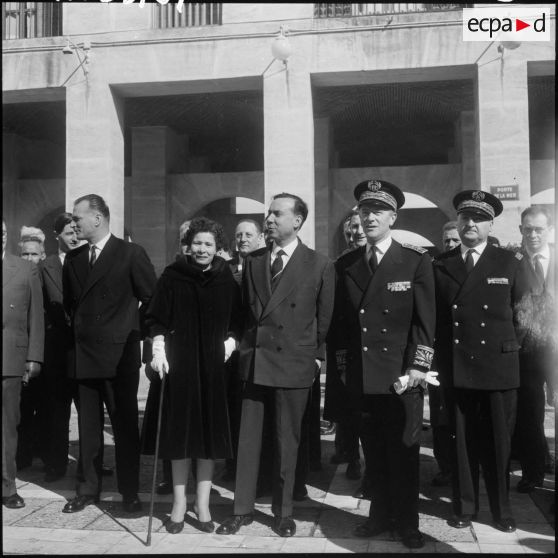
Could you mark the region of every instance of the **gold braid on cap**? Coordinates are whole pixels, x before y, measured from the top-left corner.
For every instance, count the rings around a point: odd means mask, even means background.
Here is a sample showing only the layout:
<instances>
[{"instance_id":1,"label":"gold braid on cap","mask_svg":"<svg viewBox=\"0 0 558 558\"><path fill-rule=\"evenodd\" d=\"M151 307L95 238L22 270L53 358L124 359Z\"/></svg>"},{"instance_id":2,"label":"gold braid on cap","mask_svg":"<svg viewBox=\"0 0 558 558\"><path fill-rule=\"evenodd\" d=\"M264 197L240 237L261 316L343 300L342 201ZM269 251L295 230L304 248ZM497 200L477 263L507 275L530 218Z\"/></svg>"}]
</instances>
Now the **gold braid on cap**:
<instances>
[{"instance_id":1,"label":"gold braid on cap","mask_svg":"<svg viewBox=\"0 0 558 558\"><path fill-rule=\"evenodd\" d=\"M382 202L397 210L397 203L395 198L390 194L385 191L381 190L377 191L373 191L365 190L361 195L359 199L359 203L364 201L373 200Z\"/></svg>"},{"instance_id":2,"label":"gold braid on cap","mask_svg":"<svg viewBox=\"0 0 558 558\"><path fill-rule=\"evenodd\" d=\"M473 209L480 210L488 214L493 218L495 217L495 212L493 207L489 204L485 202L481 202L472 200L466 200L460 203L457 212L462 211L468 209Z\"/></svg>"}]
</instances>

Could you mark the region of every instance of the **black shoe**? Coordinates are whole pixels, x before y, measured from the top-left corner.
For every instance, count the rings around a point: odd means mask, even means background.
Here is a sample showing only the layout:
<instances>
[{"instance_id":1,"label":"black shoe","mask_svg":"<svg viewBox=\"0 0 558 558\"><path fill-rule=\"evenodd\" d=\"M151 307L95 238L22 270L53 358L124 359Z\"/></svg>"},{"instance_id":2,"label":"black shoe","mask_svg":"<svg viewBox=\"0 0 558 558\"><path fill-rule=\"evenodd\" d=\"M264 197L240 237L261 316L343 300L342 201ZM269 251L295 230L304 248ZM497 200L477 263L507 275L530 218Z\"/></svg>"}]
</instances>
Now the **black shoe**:
<instances>
[{"instance_id":1,"label":"black shoe","mask_svg":"<svg viewBox=\"0 0 558 558\"><path fill-rule=\"evenodd\" d=\"M65 513L74 513L79 512L89 505L94 504L98 504L99 500L98 496L88 495L79 495L74 498L67 503L64 507L62 511Z\"/></svg>"},{"instance_id":2,"label":"black shoe","mask_svg":"<svg viewBox=\"0 0 558 558\"><path fill-rule=\"evenodd\" d=\"M498 530L509 533L515 532L516 528L516 524L514 518L502 518L498 520L494 519L494 525Z\"/></svg>"},{"instance_id":3,"label":"black shoe","mask_svg":"<svg viewBox=\"0 0 558 558\"><path fill-rule=\"evenodd\" d=\"M44 482L49 483L54 482L64 477L66 473L65 471L58 471L54 469L47 469L44 478Z\"/></svg>"},{"instance_id":4,"label":"black shoe","mask_svg":"<svg viewBox=\"0 0 558 558\"><path fill-rule=\"evenodd\" d=\"M172 494L173 490L173 486L171 482L164 480L157 485L156 489L156 493L160 495Z\"/></svg>"},{"instance_id":5,"label":"black shoe","mask_svg":"<svg viewBox=\"0 0 558 558\"><path fill-rule=\"evenodd\" d=\"M372 519L370 519L365 522L360 524L353 530L353 534L358 537L373 537L383 533L391 529L391 524L387 521L383 521Z\"/></svg>"},{"instance_id":6,"label":"black shoe","mask_svg":"<svg viewBox=\"0 0 558 558\"><path fill-rule=\"evenodd\" d=\"M253 514L247 514L243 515L234 515L227 518L216 530L216 534L231 535L237 533L241 526L248 525L252 523L254 518Z\"/></svg>"},{"instance_id":7,"label":"black shoe","mask_svg":"<svg viewBox=\"0 0 558 558\"><path fill-rule=\"evenodd\" d=\"M165 528L169 534L177 534L181 532L183 530L184 526L184 521L179 522L175 522L169 519L165 525Z\"/></svg>"},{"instance_id":8,"label":"black shoe","mask_svg":"<svg viewBox=\"0 0 558 558\"><path fill-rule=\"evenodd\" d=\"M202 522L198 520L197 523L197 528L201 531L207 533L213 533L215 529L215 525L214 525L213 521Z\"/></svg>"},{"instance_id":9,"label":"black shoe","mask_svg":"<svg viewBox=\"0 0 558 558\"><path fill-rule=\"evenodd\" d=\"M418 529L414 528L409 528L401 530L400 534L402 538L402 543L407 547L413 549L418 549L424 547L425 544L424 537Z\"/></svg>"},{"instance_id":10,"label":"black shoe","mask_svg":"<svg viewBox=\"0 0 558 558\"><path fill-rule=\"evenodd\" d=\"M354 498L371 500L371 492L364 482L363 482L355 492L353 495Z\"/></svg>"},{"instance_id":11,"label":"black shoe","mask_svg":"<svg viewBox=\"0 0 558 558\"><path fill-rule=\"evenodd\" d=\"M543 486L543 481L539 482L531 481L526 479L522 479L517 483L516 489L519 493L523 493L527 494L532 492L538 487Z\"/></svg>"},{"instance_id":12,"label":"black shoe","mask_svg":"<svg viewBox=\"0 0 558 558\"><path fill-rule=\"evenodd\" d=\"M353 480L357 480L361 478L361 468L360 461L356 460L348 463L345 475L349 479Z\"/></svg>"},{"instance_id":13,"label":"black shoe","mask_svg":"<svg viewBox=\"0 0 558 558\"><path fill-rule=\"evenodd\" d=\"M101 469L101 476L106 477L113 476L114 472L112 468L108 467L107 467L103 465Z\"/></svg>"},{"instance_id":14,"label":"black shoe","mask_svg":"<svg viewBox=\"0 0 558 558\"><path fill-rule=\"evenodd\" d=\"M340 464L349 462L345 454L336 453L335 455L334 453L330 459L330 463L335 464Z\"/></svg>"},{"instance_id":15,"label":"black shoe","mask_svg":"<svg viewBox=\"0 0 558 558\"><path fill-rule=\"evenodd\" d=\"M433 478L431 482L431 485L437 487L443 487L451 485L451 473L446 473L439 471Z\"/></svg>"},{"instance_id":16,"label":"black shoe","mask_svg":"<svg viewBox=\"0 0 558 558\"><path fill-rule=\"evenodd\" d=\"M123 497L123 508L125 512L130 513L141 511L142 507L141 502L136 494L129 497Z\"/></svg>"},{"instance_id":17,"label":"black shoe","mask_svg":"<svg viewBox=\"0 0 558 558\"><path fill-rule=\"evenodd\" d=\"M274 529L277 534L282 537L293 537L296 533L296 525L291 517L279 517L275 519Z\"/></svg>"},{"instance_id":18,"label":"black shoe","mask_svg":"<svg viewBox=\"0 0 558 558\"><path fill-rule=\"evenodd\" d=\"M295 488L293 492L293 501L304 501L308 496L308 492L305 485L304 484L302 488Z\"/></svg>"},{"instance_id":19,"label":"black shoe","mask_svg":"<svg viewBox=\"0 0 558 558\"><path fill-rule=\"evenodd\" d=\"M455 516L448 521L448 525L455 528L460 529L471 527L471 522L472 516L468 514L462 514L464 515Z\"/></svg>"},{"instance_id":20,"label":"black shoe","mask_svg":"<svg viewBox=\"0 0 558 558\"><path fill-rule=\"evenodd\" d=\"M8 508L12 509L16 509L25 507L25 503L23 499L16 493L6 497L2 497L2 504Z\"/></svg>"}]
</instances>

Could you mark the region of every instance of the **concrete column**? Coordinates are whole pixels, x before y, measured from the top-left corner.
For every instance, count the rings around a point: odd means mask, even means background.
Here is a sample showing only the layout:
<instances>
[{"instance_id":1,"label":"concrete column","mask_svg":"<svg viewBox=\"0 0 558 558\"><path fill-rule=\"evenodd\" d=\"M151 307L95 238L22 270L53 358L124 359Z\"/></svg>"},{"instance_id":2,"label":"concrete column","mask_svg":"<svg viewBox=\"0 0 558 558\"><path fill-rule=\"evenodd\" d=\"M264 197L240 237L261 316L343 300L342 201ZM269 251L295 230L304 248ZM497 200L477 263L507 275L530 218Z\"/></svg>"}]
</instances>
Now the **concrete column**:
<instances>
[{"instance_id":1,"label":"concrete column","mask_svg":"<svg viewBox=\"0 0 558 558\"><path fill-rule=\"evenodd\" d=\"M460 141L462 176L462 189L474 189L478 188L477 177L476 140L477 135L476 126L477 125L474 111L462 111L459 118L460 126L459 125L460 133L459 139Z\"/></svg>"},{"instance_id":2,"label":"concrete column","mask_svg":"<svg viewBox=\"0 0 558 558\"><path fill-rule=\"evenodd\" d=\"M309 206L309 215L300 232L300 239L312 248L315 244L314 139L314 129L310 75L305 71L297 71L291 68L285 71L277 60L263 78L264 100L264 164L265 200L266 212L273 195L282 192L287 192L299 195Z\"/></svg>"},{"instance_id":3,"label":"concrete column","mask_svg":"<svg viewBox=\"0 0 558 558\"><path fill-rule=\"evenodd\" d=\"M123 125L123 103L121 99L113 95L107 84L81 81L77 81L66 88L66 208L71 211L75 199L83 195L93 193L101 195L109 206L111 217L111 232L122 239L124 228L124 148Z\"/></svg>"},{"instance_id":4,"label":"concrete column","mask_svg":"<svg viewBox=\"0 0 558 558\"><path fill-rule=\"evenodd\" d=\"M493 234L498 237L503 244L519 241L518 226L522 209L530 204L530 167L527 68L526 60L521 60L519 51L504 50L503 57L478 65L476 100L478 124L477 149L478 159L478 183L482 189L489 191L491 186L518 184L519 200L503 201L504 213L496 219Z\"/></svg>"},{"instance_id":5,"label":"concrete column","mask_svg":"<svg viewBox=\"0 0 558 558\"><path fill-rule=\"evenodd\" d=\"M183 147L183 140L171 128L164 126L150 126L148 127L133 127L131 133L132 148L131 173L131 229L132 239L146 249L155 267L157 273L161 273L178 249L178 231L168 226L171 221L171 215L167 193L166 175L172 170L180 171L180 161L186 162Z\"/></svg>"},{"instance_id":6,"label":"concrete column","mask_svg":"<svg viewBox=\"0 0 558 558\"><path fill-rule=\"evenodd\" d=\"M316 233L315 246L316 250L326 255L328 254L329 222L329 165L331 157L331 126L329 118L314 119L315 141L314 147L315 167L315 229ZM330 224L335 228L335 223Z\"/></svg>"}]
</instances>

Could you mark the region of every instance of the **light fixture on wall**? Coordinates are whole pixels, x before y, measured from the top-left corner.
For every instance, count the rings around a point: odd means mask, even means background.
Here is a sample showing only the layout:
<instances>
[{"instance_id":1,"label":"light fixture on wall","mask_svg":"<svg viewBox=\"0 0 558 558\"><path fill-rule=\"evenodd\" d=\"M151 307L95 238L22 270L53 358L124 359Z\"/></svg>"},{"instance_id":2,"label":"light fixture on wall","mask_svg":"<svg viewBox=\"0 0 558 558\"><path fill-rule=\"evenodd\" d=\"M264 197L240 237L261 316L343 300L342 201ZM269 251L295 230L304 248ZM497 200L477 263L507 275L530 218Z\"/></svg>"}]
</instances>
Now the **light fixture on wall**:
<instances>
[{"instance_id":1,"label":"light fixture on wall","mask_svg":"<svg viewBox=\"0 0 558 558\"><path fill-rule=\"evenodd\" d=\"M80 45L75 44L69 37L66 37L66 44L62 49L62 53L65 54L71 55L75 53L79 61L79 64L63 83L63 87L75 73L81 68L86 79L88 78L89 70L90 55L91 45L89 41L85 41Z\"/></svg>"},{"instance_id":2,"label":"light fixture on wall","mask_svg":"<svg viewBox=\"0 0 558 558\"><path fill-rule=\"evenodd\" d=\"M503 56L505 50L514 50L518 48L521 44L521 42L517 41L501 41L498 46L497 49L499 53Z\"/></svg>"},{"instance_id":3,"label":"light fixture on wall","mask_svg":"<svg viewBox=\"0 0 558 558\"><path fill-rule=\"evenodd\" d=\"M274 40L271 46L272 55L274 59L282 61L285 66L287 66L287 61L292 53L292 47L288 39L285 35L286 31L282 25L278 35Z\"/></svg>"}]
</instances>

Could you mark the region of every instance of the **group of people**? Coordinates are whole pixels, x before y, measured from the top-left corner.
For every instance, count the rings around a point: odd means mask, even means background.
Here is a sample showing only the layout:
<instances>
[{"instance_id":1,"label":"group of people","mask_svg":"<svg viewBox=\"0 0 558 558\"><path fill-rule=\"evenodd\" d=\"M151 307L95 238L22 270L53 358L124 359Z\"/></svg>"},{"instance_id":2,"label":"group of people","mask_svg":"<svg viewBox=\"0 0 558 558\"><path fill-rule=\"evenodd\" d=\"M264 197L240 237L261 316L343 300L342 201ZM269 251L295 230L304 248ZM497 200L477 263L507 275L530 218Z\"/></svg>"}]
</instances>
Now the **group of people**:
<instances>
[{"instance_id":1,"label":"group of people","mask_svg":"<svg viewBox=\"0 0 558 558\"><path fill-rule=\"evenodd\" d=\"M453 527L467 527L479 509L479 465L482 469L495 526L508 533L516 529L508 495L510 453L517 410L524 492L541 484L544 477L544 382L551 382L551 364L556 349L552 298L554 294L554 255L547 245L552 216L543 208L528 208L522 215L523 250L515 252L492 246L488 241L494 219L502 212L502 203L488 192L467 189L454 196L457 221L445 252L433 258L423 248L395 241L390 234L405 200L402 190L385 180L366 180L353 190L358 208L348 219L348 237L353 244L334 263L303 244L298 236L309 210L298 195L283 193L273 197L262 229L256 221L242 220L236 228L238 257L228 261L218 254L226 248L222 225L203 217L192 219L180 233L181 251L158 279L144 248L110 234L110 210L99 195L82 196L56 227L61 251L49 265L36 266L4 254L3 463L3 504L11 508L25 505L15 489L17 433L21 384L44 368L56 367L71 383L78 413L80 456L76 495L62 510L73 514L98 501L102 489L104 405L114 431L117 485L126 511L139 511L139 453L154 453L159 411L161 415L159 454L169 469L165 482L172 487L173 501L167 532L181 532L186 514L186 486L190 469L195 469L197 525L201 531L230 535L253 521L262 454L269 445L274 531L287 538L297 532L292 516L304 451L308 451L308 418L317 387L322 366L327 370L324 418L334 421L354 479L360 477L359 440L366 465L361 489L371 498L370 516L353 534L367 538L395 528L408 548L421 548L425 541L419 529L419 458L425 389L430 392L437 458L444 451L448 464L443 472L452 481ZM234 513L215 529L209 505L215 461L224 458L235 481ZM143 338L143 358L151 383L141 433L139 429L137 395ZM66 465L52 463L48 468L59 474ZM11 332L8 319L20 314ZM57 277L55 295L48 276ZM65 230L75 245L63 241Z\"/></svg>"}]
</instances>

